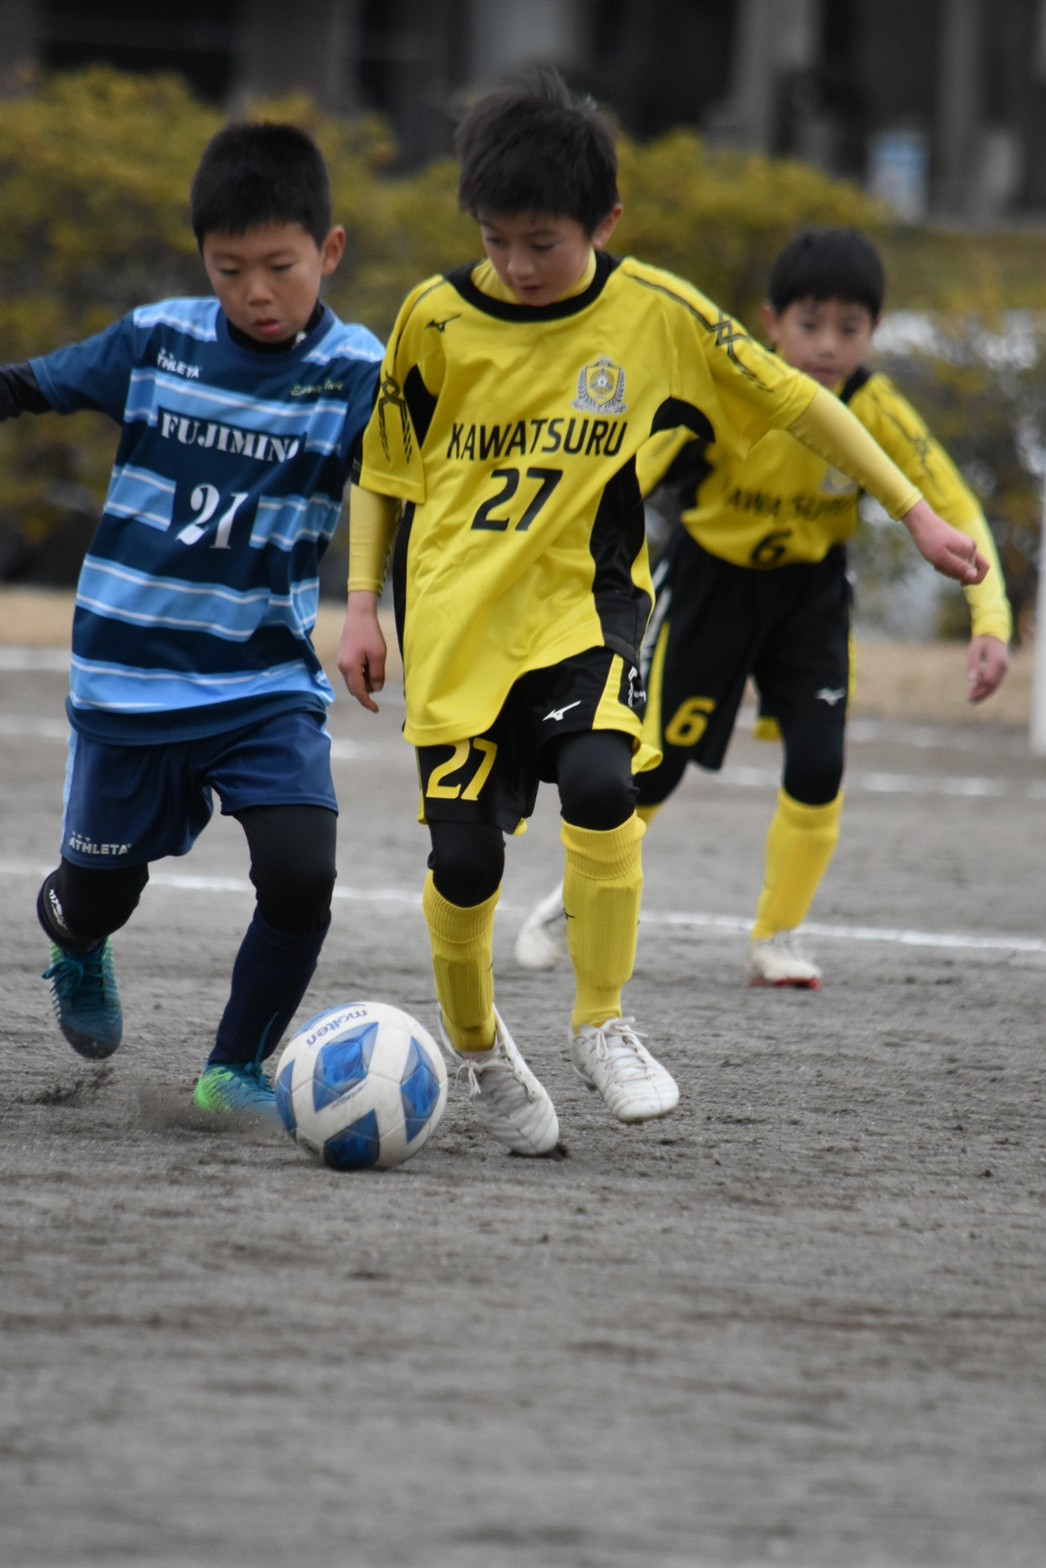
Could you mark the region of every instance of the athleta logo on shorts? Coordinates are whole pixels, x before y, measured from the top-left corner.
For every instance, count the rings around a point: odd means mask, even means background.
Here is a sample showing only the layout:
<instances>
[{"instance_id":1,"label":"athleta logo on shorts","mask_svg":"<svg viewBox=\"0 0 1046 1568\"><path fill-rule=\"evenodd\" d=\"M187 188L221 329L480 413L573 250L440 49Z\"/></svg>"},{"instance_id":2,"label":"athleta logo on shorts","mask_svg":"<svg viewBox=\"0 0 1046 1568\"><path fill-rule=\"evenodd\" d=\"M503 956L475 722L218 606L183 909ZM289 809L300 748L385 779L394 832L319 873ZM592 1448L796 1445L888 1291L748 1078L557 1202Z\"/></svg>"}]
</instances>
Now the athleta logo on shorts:
<instances>
[{"instance_id":1,"label":"athleta logo on shorts","mask_svg":"<svg viewBox=\"0 0 1046 1568\"><path fill-rule=\"evenodd\" d=\"M128 843L107 844L88 840L74 833L70 833L67 846L81 854L103 856L119 856L126 855L132 846Z\"/></svg>"},{"instance_id":2,"label":"athleta logo on shorts","mask_svg":"<svg viewBox=\"0 0 1046 1568\"><path fill-rule=\"evenodd\" d=\"M815 693L815 700L820 700L832 707L846 696L846 688L830 688L826 687L819 690Z\"/></svg>"},{"instance_id":3,"label":"athleta logo on shorts","mask_svg":"<svg viewBox=\"0 0 1046 1568\"><path fill-rule=\"evenodd\" d=\"M646 693L641 683L637 690L636 683L639 676L639 667L632 665L629 670L627 678L628 686L626 700L628 706L631 710L639 703L645 703Z\"/></svg>"},{"instance_id":4,"label":"athleta logo on shorts","mask_svg":"<svg viewBox=\"0 0 1046 1568\"><path fill-rule=\"evenodd\" d=\"M605 414L621 414L627 412L627 406L624 402L625 376L623 369L604 356L582 369L578 378L577 395L571 406L581 412Z\"/></svg>"}]
</instances>

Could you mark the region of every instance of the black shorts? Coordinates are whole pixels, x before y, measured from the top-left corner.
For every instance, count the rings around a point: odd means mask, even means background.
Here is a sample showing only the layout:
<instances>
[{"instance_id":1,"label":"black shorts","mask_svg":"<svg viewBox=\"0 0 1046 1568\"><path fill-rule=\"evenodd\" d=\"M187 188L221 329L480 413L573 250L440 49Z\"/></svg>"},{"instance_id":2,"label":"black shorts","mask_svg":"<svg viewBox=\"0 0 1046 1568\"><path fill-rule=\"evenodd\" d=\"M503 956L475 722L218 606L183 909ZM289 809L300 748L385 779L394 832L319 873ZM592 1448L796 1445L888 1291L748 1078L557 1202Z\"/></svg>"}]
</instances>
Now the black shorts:
<instances>
[{"instance_id":1,"label":"black shorts","mask_svg":"<svg viewBox=\"0 0 1046 1568\"><path fill-rule=\"evenodd\" d=\"M610 649L600 647L583 652L553 666L529 672L515 682L496 720L483 734L456 743L417 748L422 821L463 821L495 825L512 834L534 811L539 784L555 779L547 744L564 735L595 730L615 730L631 735L638 750L646 701L638 666Z\"/></svg>"},{"instance_id":2,"label":"black shorts","mask_svg":"<svg viewBox=\"0 0 1046 1568\"><path fill-rule=\"evenodd\" d=\"M841 732L846 723L851 667L850 631L852 598L844 549L837 545L819 563L791 565L764 571L732 565L702 549L688 534L679 533L655 572L656 600L643 653L643 672L649 696L644 737L668 757L685 753L686 759L712 771L721 768L749 677L757 689L760 716L773 718L783 730L791 723L813 724Z\"/></svg>"}]
</instances>

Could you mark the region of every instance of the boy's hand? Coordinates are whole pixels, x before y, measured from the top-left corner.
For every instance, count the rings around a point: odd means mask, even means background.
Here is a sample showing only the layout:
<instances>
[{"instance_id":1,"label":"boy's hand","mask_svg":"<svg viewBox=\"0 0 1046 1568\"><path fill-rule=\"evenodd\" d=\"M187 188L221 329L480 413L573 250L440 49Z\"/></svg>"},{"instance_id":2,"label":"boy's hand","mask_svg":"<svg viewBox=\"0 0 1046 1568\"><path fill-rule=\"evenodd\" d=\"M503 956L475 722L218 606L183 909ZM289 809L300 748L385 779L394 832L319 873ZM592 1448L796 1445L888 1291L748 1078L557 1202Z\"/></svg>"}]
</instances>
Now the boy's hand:
<instances>
[{"instance_id":1,"label":"boy's hand","mask_svg":"<svg viewBox=\"0 0 1046 1568\"><path fill-rule=\"evenodd\" d=\"M972 639L969 645L966 662L967 678L969 684L968 699L969 703L978 703L996 691L1001 684L1008 670L1009 658L1007 647L999 638L983 635Z\"/></svg>"},{"instance_id":2,"label":"boy's hand","mask_svg":"<svg viewBox=\"0 0 1046 1568\"><path fill-rule=\"evenodd\" d=\"M938 572L967 586L978 584L986 577L990 564L980 553L971 537L945 523L925 501L920 501L902 519L919 551Z\"/></svg>"},{"instance_id":3,"label":"boy's hand","mask_svg":"<svg viewBox=\"0 0 1046 1568\"><path fill-rule=\"evenodd\" d=\"M386 644L377 616L377 594L355 590L349 596L338 649L337 664L350 693L367 711L378 712L378 705L372 700L371 693L381 691L384 684L386 657Z\"/></svg>"}]
</instances>

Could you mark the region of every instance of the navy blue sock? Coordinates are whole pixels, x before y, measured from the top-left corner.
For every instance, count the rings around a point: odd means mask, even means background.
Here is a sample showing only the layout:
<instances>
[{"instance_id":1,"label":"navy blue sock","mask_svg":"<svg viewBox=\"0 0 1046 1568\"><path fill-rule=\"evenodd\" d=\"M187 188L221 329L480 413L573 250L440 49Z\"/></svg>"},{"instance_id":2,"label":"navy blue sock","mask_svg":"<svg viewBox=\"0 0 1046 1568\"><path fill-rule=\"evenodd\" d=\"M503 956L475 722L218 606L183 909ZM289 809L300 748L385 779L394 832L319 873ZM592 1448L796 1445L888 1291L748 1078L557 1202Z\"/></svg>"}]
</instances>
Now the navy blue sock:
<instances>
[{"instance_id":1,"label":"navy blue sock","mask_svg":"<svg viewBox=\"0 0 1046 1568\"><path fill-rule=\"evenodd\" d=\"M274 1053L312 978L329 926L319 933L284 933L269 926L256 911L243 939L233 967L230 993L207 1064L244 1065L259 1063Z\"/></svg>"}]
</instances>

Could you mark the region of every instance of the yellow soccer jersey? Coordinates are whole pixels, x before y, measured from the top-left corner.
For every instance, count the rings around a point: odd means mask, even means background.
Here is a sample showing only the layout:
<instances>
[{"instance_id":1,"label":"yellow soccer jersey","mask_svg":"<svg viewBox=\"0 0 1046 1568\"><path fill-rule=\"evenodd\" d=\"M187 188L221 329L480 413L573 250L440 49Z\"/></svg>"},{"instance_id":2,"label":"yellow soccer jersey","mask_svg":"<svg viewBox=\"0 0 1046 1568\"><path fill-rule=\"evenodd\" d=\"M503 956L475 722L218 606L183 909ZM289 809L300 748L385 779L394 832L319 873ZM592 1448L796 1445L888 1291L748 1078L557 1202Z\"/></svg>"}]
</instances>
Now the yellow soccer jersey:
<instances>
[{"instance_id":1,"label":"yellow soccer jersey","mask_svg":"<svg viewBox=\"0 0 1046 1568\"><path fill-rule=\"evenodd\" d=\"M846 541L857 529L860 486L784 430L772 430L742 454L732 441L718 442L699 453L694 504L683 512L683 524L704 549L736 565L760 569L821 560L833 546ZM922 420L885 374L861 369L839 393L861 423L942 519L974 539L992 567L984 582L966 590L974 635L992 635L1008 642L1012 629L1011 614L994 544L979 505L949 457ZM641 461L641 480L646 491L687 440L678 434L653 441Z\"/></svg>"},{"instance_id":2,"label":"yellow soccer jersey","mask_svg":"<svg viewBox=\"0 0 1046 1568\"><path fill-rule=\"evenodd\" d=\"M655 432L686 427L705 443L754 441L768 426L793 424L816 396L816 384L787 366L690 285L657 268L600 254L588 286L547 308L533 308L495 297L489 262L425 281L405 301L390 339L374 412L365 436L360 486L405 502L394 567L403 646L407 712L404 737L417 746L457 741L488 728L518 676L595 646L606 646L635 661L652 602L636 458Z\"/></svg>"}]
</instances>

